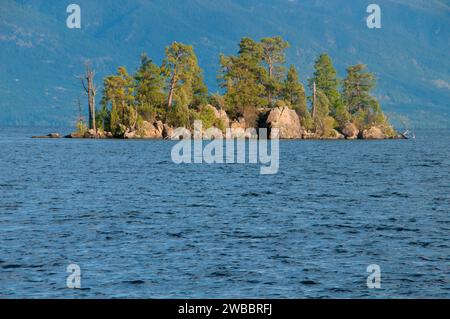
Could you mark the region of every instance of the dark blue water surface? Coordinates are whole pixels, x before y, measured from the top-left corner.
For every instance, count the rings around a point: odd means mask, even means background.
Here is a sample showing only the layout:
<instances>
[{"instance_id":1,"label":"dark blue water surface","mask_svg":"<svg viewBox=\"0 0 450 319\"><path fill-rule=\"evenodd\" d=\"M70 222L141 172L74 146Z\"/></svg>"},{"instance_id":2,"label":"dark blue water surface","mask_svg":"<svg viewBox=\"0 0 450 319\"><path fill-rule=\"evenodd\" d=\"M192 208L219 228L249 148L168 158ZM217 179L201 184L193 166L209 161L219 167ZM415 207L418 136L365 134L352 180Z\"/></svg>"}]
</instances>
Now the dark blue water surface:
<instances>
[{"instance_id":1,"label":"dark blue water surface","mask_svg":"<svg viewBox=\"0 0 450 319\"><path fill-rule=\"evenodd\" d=\"M170 154L174 141L142 141L49 139L43 140L29 139L32 134L49 133L49 129L22 129L2 128L0 134L0 297L63 298L137 297L150 298L207 297L211 298L282 297L294 298L323 297L345 298L450 297L450 131L417 132L417 140L361 141L282 141L279 174L264 176L259 175L260 165L177 165L172 163ZM73 262L81 267L81 290L71 290L66 287L67 266ZM381 268L381 289L368 289L366 267L377 263Z\"/></svg>"}]
</instances>

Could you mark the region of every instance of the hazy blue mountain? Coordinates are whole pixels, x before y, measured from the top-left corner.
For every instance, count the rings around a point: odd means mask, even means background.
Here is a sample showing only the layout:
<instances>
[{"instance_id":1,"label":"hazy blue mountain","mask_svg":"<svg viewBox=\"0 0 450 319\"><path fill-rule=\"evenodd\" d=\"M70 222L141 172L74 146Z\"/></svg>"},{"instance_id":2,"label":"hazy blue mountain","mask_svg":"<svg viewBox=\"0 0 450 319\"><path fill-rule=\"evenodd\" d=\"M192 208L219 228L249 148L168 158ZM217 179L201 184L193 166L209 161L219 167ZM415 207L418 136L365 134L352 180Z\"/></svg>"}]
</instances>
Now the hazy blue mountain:
<instances>
[{"instance_id":1,"label":"hazy blue mountain","mask_svg":"<svg viewBox=\"0 0 450 319\"><path fill-rule=\"evenodd\" d=\"M72 2L49 0L0 0L0 123L16 125L72 124L77 115L76 97L85 97L75 76L82 73L84 60L92 60L97 73L98 85L106 74L113 73L118 65L125 65L131 72L136 69L141 52L147 52L157 63L161 62L165 46L176 40L194 45L208 85L211 91L219 90L216 82L219 53L236 53L238 40L245 35L258 39L266 36L281 35L292 44L288 52L288 62L298 66L303 83L311 75L314 58L323 51L329 52L341 76L345 76L345 66L363 62L379 77L377 93L386 112L409 115L417 126L448 126L450 122L450 63L448 58L450 35L450 1L427 0L376 0L382 9L382 29L368 29L366 25L366 8L370 1L326 0L128 0L72 0L82 8L82 30L66 28L66 6Z\"/></svg>"}]
</instances>

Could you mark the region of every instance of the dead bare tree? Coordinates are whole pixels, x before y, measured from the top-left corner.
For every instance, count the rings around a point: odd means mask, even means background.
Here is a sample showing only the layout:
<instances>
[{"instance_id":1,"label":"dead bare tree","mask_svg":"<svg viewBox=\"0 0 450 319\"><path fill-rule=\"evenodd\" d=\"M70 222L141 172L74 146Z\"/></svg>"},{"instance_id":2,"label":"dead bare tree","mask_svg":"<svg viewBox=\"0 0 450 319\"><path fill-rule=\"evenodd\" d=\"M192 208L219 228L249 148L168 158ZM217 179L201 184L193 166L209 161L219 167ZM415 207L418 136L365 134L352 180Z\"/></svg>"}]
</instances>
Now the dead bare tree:
<instances>
[{"instance_id":1,"label":"dead bare tree","mask_svg":"<svg viewBox=\"0 0 450 319\"><path fill-rule=\"evenodd\" d=\"M93 70L90 63L86 63L86 71L84 75L78 77L81 81L83 87L88 98L89 120L89 129L92 129L96 131L96 122L95 115L96 111L95 104L95 97L97 92L97 88L94 83L95 72Z\"/></svg>"},{"instance_id":2,"label":"dead bare tree","mask_svg":"<svg viewBox=\"0 0 450 319\"><path fill-rule=\"evenodd\" d=\"M396 121L399 125L399 129L403 130L399 132L403 137L407 139L411 138L415 139L415 135L411 127L411 123L410 119L406 116L394 113L386 113L387 121L390 122Z\"/></svg>"},{"instance_id":3,"label":"dead bare tree","mask_svg":"<svg viewBox=\"0 0 450 319\"><path fill-rule=\"evenodd\" d=\"M316 87L316 83L314 80L313 87L313 101L312 114L313 120L315 120L317 111L316 102L317 102L316 98L317 100L316 93L317 95Z\"/></svg>"}]
</instances>

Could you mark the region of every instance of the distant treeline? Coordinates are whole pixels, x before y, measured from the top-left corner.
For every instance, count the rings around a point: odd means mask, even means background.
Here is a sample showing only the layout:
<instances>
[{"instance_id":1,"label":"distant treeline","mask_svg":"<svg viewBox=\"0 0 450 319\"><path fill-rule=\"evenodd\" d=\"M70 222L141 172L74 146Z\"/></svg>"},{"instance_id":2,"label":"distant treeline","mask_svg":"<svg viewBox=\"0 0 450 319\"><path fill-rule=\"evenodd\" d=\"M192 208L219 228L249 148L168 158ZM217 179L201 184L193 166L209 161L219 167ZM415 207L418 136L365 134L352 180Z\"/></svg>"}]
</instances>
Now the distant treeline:
<instances>
[{"instance_id":1,"label":"distant treeline","mask_svg":"<svg viewBox=\"0 0 450 319\"><path fill-rule=\"evenodd\" d=\"M244 118L248 126L257 126L258 111L262 109L285 106L294 109L299 116L302 126L312 132L325 136L333 129L339 129L351 121L360 130L376 125L387 125L387 120L383 113L377 100L371 93L375 85L375 76L362 64L347 67L346 79L339 79L330 57L325 53L321 54L314 63L315 72L308 80L311 96L306 96L304 86L299 80L298 71L294 65L285 66L285 52L289 47L289 43L280 37L271 37L257 42L250 38L244 38L240 41L238 54L229 56L221 55L218 80L224 94L209 94L193 46L175 42L165 49L165 57L161 66L157 65L144 53L141 57L141 65L134 74L129 74L125 67L119 67L116 74L105 77L103 84L103 96L100 109L96 111L95 122L97 128L120 136L126 130L139 130L144 120L149 122L160 120L174 127L191 127L194 120L202 119L205 127L214 125L223 129L223 123L218 123L211 109L202 107L209 104L226 111L231 119ZM80 128L85 124L79 122Z\"/></svg>"}]
</instances>

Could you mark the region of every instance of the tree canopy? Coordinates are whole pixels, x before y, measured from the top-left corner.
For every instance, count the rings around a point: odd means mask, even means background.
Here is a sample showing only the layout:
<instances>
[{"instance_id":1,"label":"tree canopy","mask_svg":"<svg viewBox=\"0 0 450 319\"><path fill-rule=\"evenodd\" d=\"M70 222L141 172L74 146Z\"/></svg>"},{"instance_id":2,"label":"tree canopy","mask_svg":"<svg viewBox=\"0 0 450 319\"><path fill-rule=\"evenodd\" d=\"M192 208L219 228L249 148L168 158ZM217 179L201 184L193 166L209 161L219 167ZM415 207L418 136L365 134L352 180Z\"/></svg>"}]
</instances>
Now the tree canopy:
<instances>
[{"instance_id":1,"label":"tree canopy","mask_svg":"<svg viewBox=\"0 0 450 319\"><path fill-rule=\"evenodd\" d=\"M226 111L231 120L245 119L247 126L256 126L262 111L275 107L289 107L296 111L304 128L318 134L327 135L335 128L339 129L351 122L361 129L374 125L388 124L379 103L372 93L375 83L375 76L362 64L349 66L344 81L338 78L337 72L329 55L325 53L320 54L314 63L314 75L307 81L310 92L308 100L297 69L293 64L286 69L286 51L289 47L289 43L280 37L262 38L259 42L247 37L241 39L237 53L233 55L220 55L220 68L218 80L223 92L208 95L208 90L203 80L203 72L198 63L197 57L192 46L175 41L165 49L165 56L160 66L144 53L141 57L141 62L134 74L129 74L125 67L119 67L116 74L108 76L103 80L103 98L101 102L101 109L97 112L96 123L100 129L107 130L118 136L129 130L139 129L144 121L162 120L173 126L183 126L190 127L195 119L201 119L212 125L221 125L212 119L214 112L205 106L209 103L218 109Z\"/></svg>"}]
</instances>

